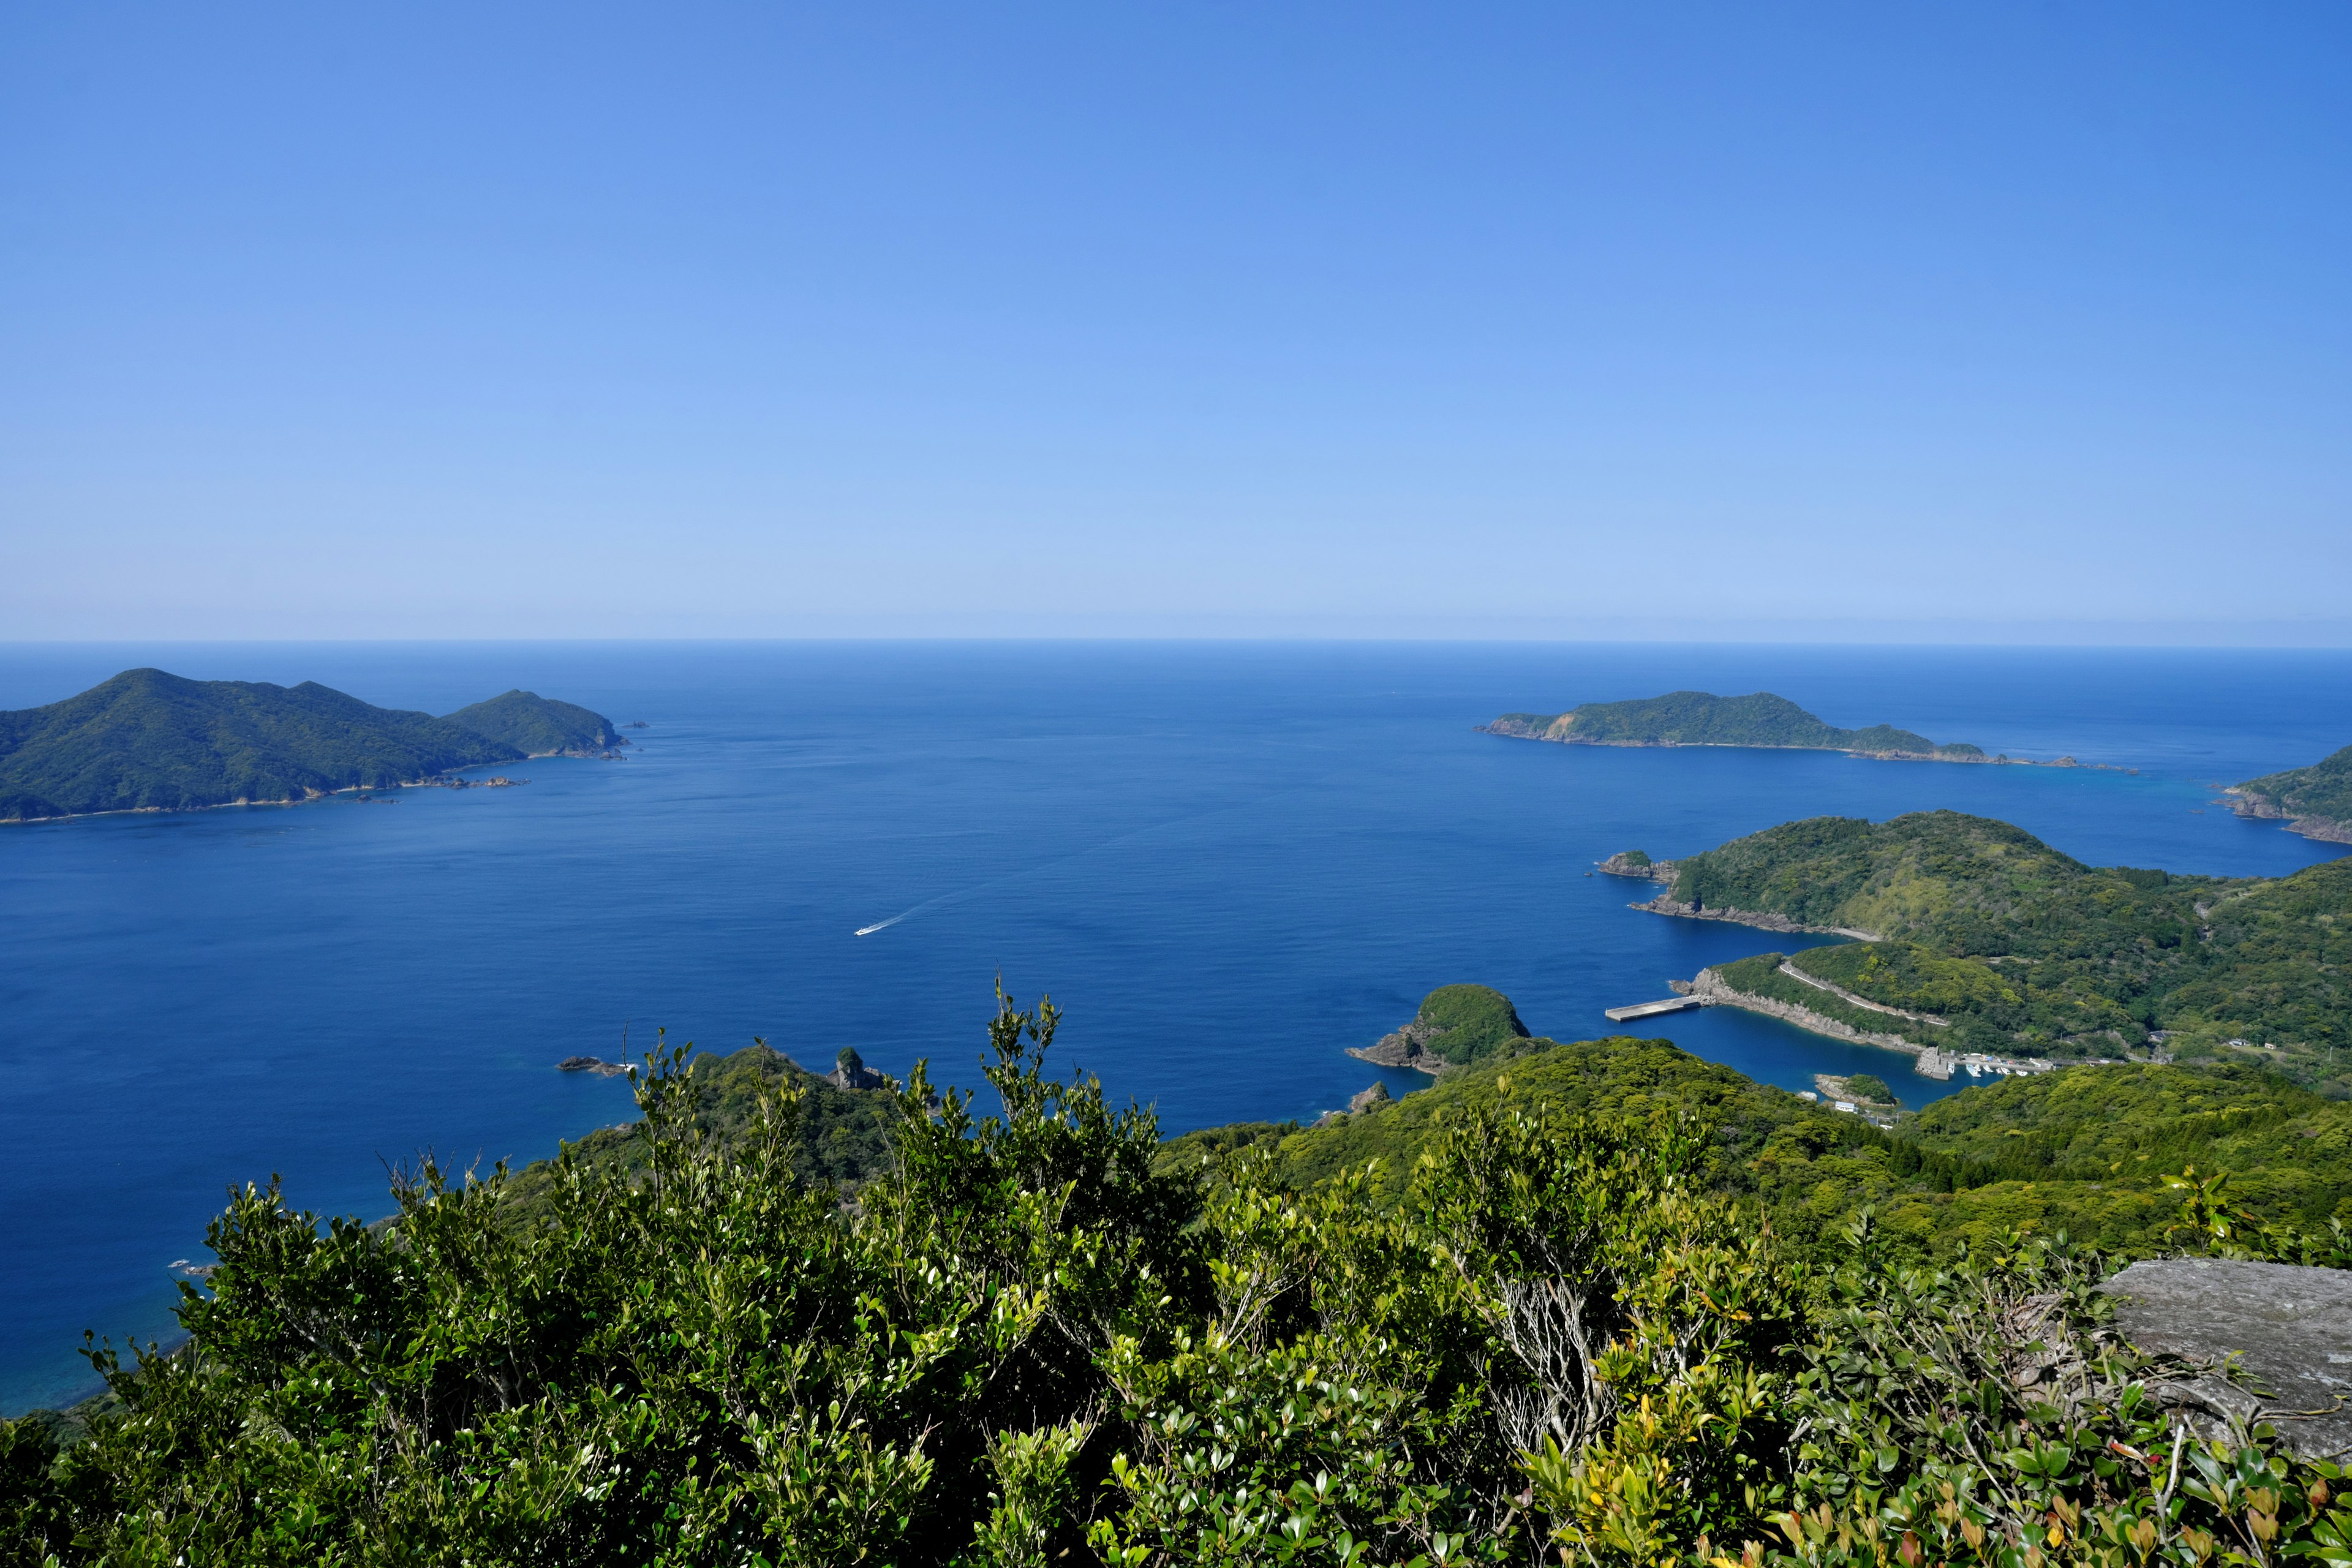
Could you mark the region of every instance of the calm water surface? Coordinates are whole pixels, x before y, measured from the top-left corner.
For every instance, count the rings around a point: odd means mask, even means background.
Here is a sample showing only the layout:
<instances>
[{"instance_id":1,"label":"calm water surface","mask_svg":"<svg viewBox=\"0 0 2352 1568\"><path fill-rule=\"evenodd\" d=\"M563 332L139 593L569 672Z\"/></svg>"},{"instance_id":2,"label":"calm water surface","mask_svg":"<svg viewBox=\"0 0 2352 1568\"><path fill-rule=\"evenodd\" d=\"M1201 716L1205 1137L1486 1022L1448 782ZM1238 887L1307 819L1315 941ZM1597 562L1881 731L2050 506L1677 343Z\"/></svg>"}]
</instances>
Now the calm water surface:
<instances>
[{"instance_id":1,"label":"calm water surface","mask_svg":"<svg viewBox=\"0 0 2352 1568\"><path fill-rule=\"evenodd\" d=\"M1791 939L1629 911L1640 885L1586 875L1596 859L1628 847L1671 858L1796 816L1950 807L2011 819L2087 862L2279 875L2339 852L2211 807L2211 785L2312 761L2352 738L2352 657L2320 655L1544 645L299 645L0 647L0 709L53 701L140 663L201 679L320 679L377 703L444 711L518 685L649 724L628 762L534 761L528 788L0 828L1 1058L0 1216L0 1412L87 1393L79 1335L168 1336L173 1262L203 1259L202 1229L229 1184L281 1173L293 1202L323 1212L384 1213L384 1161L530 1159L632 1111L622 1084L556 1073L556 1059L647 1043L654 1028L724 1051L760 1037L817 1067L845 1044L893 1072L927 1055L940 1076L972 1083L995 974L1021 999L1048 989L1069 1011L1061 1056L1158 1110L1163 1129L1318 1114L1376 1076L1342 1052L1402 1023L1429 987L1470 979L1504 989L1538 1034L1601 1034L1603 1007L1664 995L1666 981ZM1494 713L1677 689L1779 690L1839 724L1891 723L2017 755L2116 763L2140 773L1866 763L1817 752L1570 749L1475 734ZM1767 1081L1803 1089L1816 1071L1877 1069L1912 1103L1946 1092L1887 1053L1835 1045L1760 1017L1717 1009L1636 1027Z\"/></svg>"}]
</instances>

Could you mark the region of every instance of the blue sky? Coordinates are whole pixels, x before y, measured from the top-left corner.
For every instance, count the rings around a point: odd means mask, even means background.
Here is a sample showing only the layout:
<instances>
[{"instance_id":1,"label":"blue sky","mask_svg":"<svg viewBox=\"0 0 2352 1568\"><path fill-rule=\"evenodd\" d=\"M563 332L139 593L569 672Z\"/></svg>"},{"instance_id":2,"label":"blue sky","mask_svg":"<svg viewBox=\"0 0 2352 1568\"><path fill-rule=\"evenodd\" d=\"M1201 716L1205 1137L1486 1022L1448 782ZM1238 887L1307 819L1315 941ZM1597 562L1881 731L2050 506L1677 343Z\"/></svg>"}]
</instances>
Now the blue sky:
<instances>
[{"instance_id":1,"label":"blue sky","mask_svg":"<svg viewBox=\"0 0 2352 1568\"><path fill-rule=\"evenodd\" d=\"M0 637L988 634L1594 636L2352 644L2352 11L2337 5L1372 6L132 6L77 3L0 11Z\"/></svg>"}]
</instances>

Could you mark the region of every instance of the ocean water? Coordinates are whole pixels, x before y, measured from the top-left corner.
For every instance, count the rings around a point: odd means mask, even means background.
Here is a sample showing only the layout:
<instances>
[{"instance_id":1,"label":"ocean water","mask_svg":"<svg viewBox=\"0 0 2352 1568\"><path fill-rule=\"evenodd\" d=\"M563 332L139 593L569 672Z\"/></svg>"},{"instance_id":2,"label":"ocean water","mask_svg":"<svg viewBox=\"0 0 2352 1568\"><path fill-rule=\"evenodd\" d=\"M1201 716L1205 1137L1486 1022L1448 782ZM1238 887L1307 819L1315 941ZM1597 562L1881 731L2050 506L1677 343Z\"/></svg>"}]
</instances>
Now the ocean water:
<instances>
[{"instance_id":1,"label":"ocean water","mask_svg":"<svg viewBox=\"0 0 2352 1568\"><path fill-rule=\"evenodd\" d=\"M1587 875L1595 860L1628 847L1671 858L1796 816L1950 807L2011 819L2087 862L2276 875L2339 853L2212 805L2212 785L2310 761L2352 740L2352 656L1568 645L566 644L0 647L0 709L50 702L140 663L194 677L322 681L379 703L444 711L518 685L647 725L627 762L538 760L526 788L0 827L0 1412L70 1399L93 1386L77 1350L85 1328L120 1342L170 1335L173 1263L204 1259L203 1229L229 1185L280 1174L298 1205L373 1217L386 1211L385 1165L430 1150L446 1162L525 1161L632 1112L624 1084L555 1072L558 1058L679 1040L731 1051L759 1037L820 1069L846 1044L891 1072L928 1056L937 1077L973 1083L996 976L1024 1002L1047 991L1068 1010L1060 1058L1158 1110L1163 1129L1316 1115L1381 1074L1343 1054L1403 1022L1433 985L1475 980L1504 989L1536 1032L1570 1038L1609 1032L1601 1008L1665 995L1668 980L1793 939L1632 911L1643 885ZM1828 753L1564 748L1474 733L1493 714L1682 689L1780 691L1842 725L1885 721L2018 755L2109 763L2138 773L1866 763ZM1914 1077L1900 1056L1838 1045L1754 1016L1713 1009L1635 1027L1767 1081L1803 1089L1816 1071L1876 1069L1912 1102L1962 1089Z\"/></svg>"}]
</instances>

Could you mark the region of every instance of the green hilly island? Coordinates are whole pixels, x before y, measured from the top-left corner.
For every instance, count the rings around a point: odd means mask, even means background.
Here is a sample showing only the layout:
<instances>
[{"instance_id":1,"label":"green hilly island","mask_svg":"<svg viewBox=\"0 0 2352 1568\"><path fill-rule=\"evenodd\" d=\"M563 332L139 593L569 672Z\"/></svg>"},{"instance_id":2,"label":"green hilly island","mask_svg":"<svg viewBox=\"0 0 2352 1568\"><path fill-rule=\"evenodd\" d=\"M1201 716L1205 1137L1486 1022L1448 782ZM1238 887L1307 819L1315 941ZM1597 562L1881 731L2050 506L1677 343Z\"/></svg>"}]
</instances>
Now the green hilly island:
<instances>
[{"instance_id":1,"label":"green hilly island","mask_svg":"<svg viewBox=\"0 0 2352 1568\"><path fill-rule=\"evenodd\" d=\"M2175 876L2159 869L2087 867L2008 823L1940 810L1884 822L1829 816L1785 824L1676 862L1673 888L1651 907L1661 912L1745 920L1779 926L1866 931L1878 940L1813 949L1786 961L1793 969L1875 1006L1857 1006L1781 969L1779 953L1722 967L1726 980L1853 1025L1954 1049L2089 1058L2161 1050L2178 1059L2263 1060L2305 1087L2339 1098L2352 1091L2352 858L2324 863L2280 879ZM1887 1007L1937 1020L1923 1026L1880 1010Z\"/></svg>"},{"instance_id":2,"label":"green hilly island","mask_svg":"<svg viewBox=\"0 0 2352 1568\"><path fill-rule=\"evenodd\" d=\"M2287 819L2290 828L2307 837L2326 841L2352 842L2352 746L2347 746L2314 764L2260 777L2239 784L2231 793L2240 797L2241 815Z\"/></svg>"},{"instance_id":3,"label":"green hilly island","mask_svg":"<svg viewBox=\"0 0 2352 1568\"><path fill-rule=\"evenodd\" d=\"M1507 997L1488 987L1474 984L1442 986L1426 994L1413 1019L1370 1047L1350 1050L1349 1054L1380 1066L1413 1068L1434 1074L1473 1063L1510 1049L1530 1034Z\"/></svg>"},{"instance_id":4,"label":"green hilly island","mask_svg":"<svg viewBox=\"0 0 2352 1568\"><path fill-rule=\"evenodd\" d=\"M515 690L446 717L381 708L311 681L289 688L268 683L191 680L152 668L124 672L79 695L44 707L0 713L0 821L23 821L105 812L181 809L299 800L331 792L420 782L459 768L557 753L598 754L619 742L610 721L584 709Z\"/></svg>"},{"instance_id":5,"label":"green hilly island","mask_svg":"<svg viewBox=\"0 0 2352 1568\"><path fill-rule=\"evenodd\" d=\"M1788 700L1767 691L1729 698L1696 691L1680 691L1652 699L1586 703L1561 714L1507 713L1485 726L1490 733L1570 743L1628 746L1720 746L1838 750L1874 756L1962 761L1987 761L1981 748L1963 743L1939 744L1916 733L1883 724L1855 731L1832 726Z\"/></svg>"}]
</instances>

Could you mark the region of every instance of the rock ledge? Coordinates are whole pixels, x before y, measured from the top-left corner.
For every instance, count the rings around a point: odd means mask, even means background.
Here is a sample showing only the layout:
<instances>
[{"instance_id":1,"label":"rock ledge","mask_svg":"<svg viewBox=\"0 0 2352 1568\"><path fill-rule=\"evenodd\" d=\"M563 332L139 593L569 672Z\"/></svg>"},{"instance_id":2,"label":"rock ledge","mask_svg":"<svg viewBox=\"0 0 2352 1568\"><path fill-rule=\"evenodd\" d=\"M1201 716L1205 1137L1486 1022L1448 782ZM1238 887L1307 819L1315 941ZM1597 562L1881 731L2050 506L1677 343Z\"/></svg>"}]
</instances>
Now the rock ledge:
<instances>
[{"instance_id":1,"label":"rock ledge","mask_svg":"<svg viewBox=\"0 0 2352 1568\"><path fill-rule=\"evenodd\" d=\"M2191 1407L2212 1418L2268 1420L2289 1448L2306 1459L2338 1458L2352 1449L2352 1271L2237 1260L2181 1258L2137 1262L2100 1287L2118 1300L2117 1324L2140 1347L2219 1366L2232 1352L2266 1394L2228 1382L2217 1373L2162 1384L2158 1391L2167 1403Z\"/></svg>"}]
</instances>

